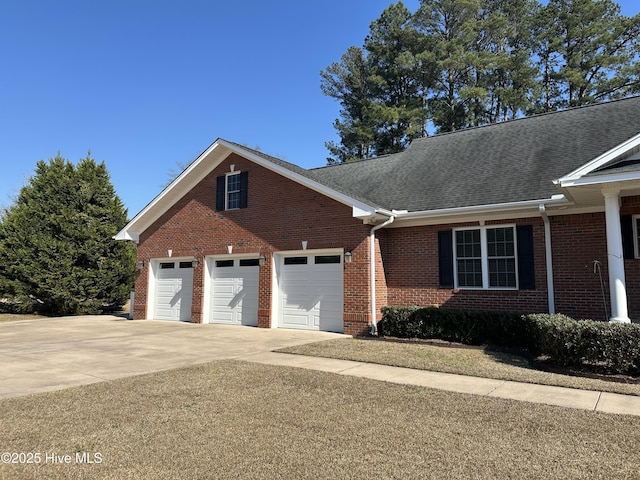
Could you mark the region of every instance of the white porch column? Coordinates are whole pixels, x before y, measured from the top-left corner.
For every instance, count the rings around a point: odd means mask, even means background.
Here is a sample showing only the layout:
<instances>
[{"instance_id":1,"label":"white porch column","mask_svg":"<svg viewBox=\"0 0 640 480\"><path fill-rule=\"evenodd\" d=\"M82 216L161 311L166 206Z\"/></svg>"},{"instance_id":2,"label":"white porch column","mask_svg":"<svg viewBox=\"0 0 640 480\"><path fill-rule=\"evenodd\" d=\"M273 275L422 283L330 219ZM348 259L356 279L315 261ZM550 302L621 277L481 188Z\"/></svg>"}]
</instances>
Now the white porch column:
<instances>
[{"instance_id":1,"label":"white porch column","mask_svg":"<svg viewBox=\"0 0 640 480\"><path fill-rule=\"evenodd\" d=\"M625 281L624 260L622 246L622 239L620 219L619 191L615 190L602 190L605 202L607 249L608 266L612 316L609 321L613 322L630 323L628 315L627 300Z\"/></svg>"}]
</instances>

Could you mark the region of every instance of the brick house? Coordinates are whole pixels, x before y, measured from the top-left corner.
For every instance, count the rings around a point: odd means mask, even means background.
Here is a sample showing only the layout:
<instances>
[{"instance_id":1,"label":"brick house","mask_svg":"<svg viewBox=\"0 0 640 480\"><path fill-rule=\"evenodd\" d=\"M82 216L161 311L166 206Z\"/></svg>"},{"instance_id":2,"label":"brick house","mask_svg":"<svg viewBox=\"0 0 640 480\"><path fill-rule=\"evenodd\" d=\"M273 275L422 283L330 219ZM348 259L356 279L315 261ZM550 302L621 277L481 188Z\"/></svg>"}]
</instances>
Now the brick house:
<instances>
[{"instance_id":1,"label":"brick house","mask_svg":"<svg viewBox=\"0 0 640 480\"><path fill-rule=\"evenodd\" d=\"M411 304L534 312L560 312L574 317L627 322L640 316L640 96L418 139L405 152L346 164L306 169L223 139L214 142L117 234L116 239L136 242L138 259L133 314L135 319L160 319L325 330L357 334L367 331L376 320L381 306Z\"/></svg>"}]
</instances>

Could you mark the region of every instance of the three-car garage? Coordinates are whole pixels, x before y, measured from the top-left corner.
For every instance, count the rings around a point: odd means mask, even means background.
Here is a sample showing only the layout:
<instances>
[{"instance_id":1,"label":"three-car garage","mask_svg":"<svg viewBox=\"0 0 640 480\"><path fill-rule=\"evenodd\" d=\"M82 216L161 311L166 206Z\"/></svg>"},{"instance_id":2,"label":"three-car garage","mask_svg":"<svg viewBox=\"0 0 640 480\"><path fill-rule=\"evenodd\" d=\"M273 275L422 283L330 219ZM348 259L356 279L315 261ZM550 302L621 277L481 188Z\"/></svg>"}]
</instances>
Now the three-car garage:
<instances>
[{"instance_id":1,"label":"three-car garage","mask_svg":"<svg viewBox=\"0 0 640 480\"><path fill-rule=\"evenodd\" d=\"M271 268L262 268L259 254L205 256L204 270L202 317L203 323L257 326L259 298L261 285L261 269L271 273L271 278L263 279L262 288L271 291L272 327L343 332L343 251L330 250L277 252L271 258ZM171 320L189 321L191 317L194 277L193 259L159 259L152 262L148 304L149 318Z\"/></svg>"}]
</instances>

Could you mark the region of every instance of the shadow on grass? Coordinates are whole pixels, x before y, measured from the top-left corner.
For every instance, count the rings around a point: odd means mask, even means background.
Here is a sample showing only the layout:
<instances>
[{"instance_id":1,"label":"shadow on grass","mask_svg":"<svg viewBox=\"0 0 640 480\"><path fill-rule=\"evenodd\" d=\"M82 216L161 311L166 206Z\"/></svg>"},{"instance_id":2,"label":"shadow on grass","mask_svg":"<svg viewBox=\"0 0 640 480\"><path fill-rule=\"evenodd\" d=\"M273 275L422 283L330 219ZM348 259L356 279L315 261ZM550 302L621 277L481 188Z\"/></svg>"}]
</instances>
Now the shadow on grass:
<instances>
[{"instance_id":1,"label":"shadow on grass","mask_svg":"<svg viewBox=\"0 0 640 480\"><path fill-rule=\"evenodd\" d=\"M587 378L627 384L640 384L640 378L627 375L601 373L587 367L574 367L562 366L554 363L544 357L537 357L522 349L515 349L487 346L483 348L487 355L492 358L495 362L532 370L574 377Z\"/></svg>"},{"instance_id":2,"label":"shadow on grass","mask_svg":"<svg viewBox=\"0 0 640 480\"><path fill-rule=\"evenodd\" d=\"M573 377L587 378L627 384L640 384L640 378L626 375L617 375L598 372L585 366L581 368L563 366L551 362L548 358L535 356L526 350L519 348L501 347L490 345L469 345L437 339L406 339L391 337L358 337L366 340L418 345L422 344L445 348L482 350L493 362L535 371L544 372Z\"/></svg>"},{"instance_id":3,"label":"shadow on grass","mask_svg":"<svg viewBox=\"0 0 640 480\"><path fill-rule=\"evenodd\" d=\"M494 362L532 370L540 370L536 366L534 357L530 353L523 349L505 348L488 345L483 348L485 354L493 360Z\"/></svg>"}]
</instances>

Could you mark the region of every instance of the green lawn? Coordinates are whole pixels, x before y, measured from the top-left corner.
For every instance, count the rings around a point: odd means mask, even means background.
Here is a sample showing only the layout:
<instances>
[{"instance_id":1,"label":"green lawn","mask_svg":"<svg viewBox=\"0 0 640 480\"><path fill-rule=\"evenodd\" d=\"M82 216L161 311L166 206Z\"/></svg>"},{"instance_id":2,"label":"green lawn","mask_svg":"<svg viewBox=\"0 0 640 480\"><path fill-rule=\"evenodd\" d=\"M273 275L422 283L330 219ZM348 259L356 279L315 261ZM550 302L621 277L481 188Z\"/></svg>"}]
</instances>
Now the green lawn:
<instances>
[{"instance_id":1,"label":"green lawn","mask_svg":"<svg viewBox=\"0 0 640 480\"><path fill-rule=\"evenodd\" d=\"M282 352L342 359L450 373L523 382L636 395L640 395L640 383L625 383L547 372L534 369L527 358L516 354L497 351L485 348L466 347L442 342L436 343L391 341L383 339L371 339L345 338L280 349ZM611 377L611 380L637 381L638 379Z\"/></svg>"},{"instance_id":2,"label":"green lawn","mask_svg":"<svg viewBox=\"0 0 640 480\"><path fill-rule=\"evenodd\" d=\"M227 361L0 401L0 452L40 452L40 465L0 465L0 479L28 479L107 478L111 479L278 478L288 479L455 478L575 478L636 478L640 467L640 417L619 416L399 385L320 372L231 361ZM45 463L45 454L72 457L72 464ZM101 464L75 464L76 451L95 460L98 453Z\"/></svg>"}]
</instances>

